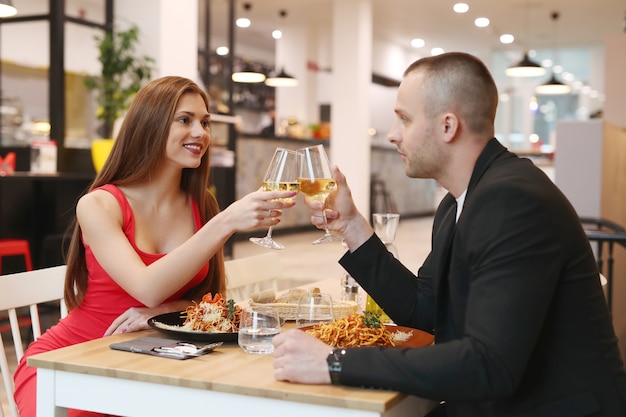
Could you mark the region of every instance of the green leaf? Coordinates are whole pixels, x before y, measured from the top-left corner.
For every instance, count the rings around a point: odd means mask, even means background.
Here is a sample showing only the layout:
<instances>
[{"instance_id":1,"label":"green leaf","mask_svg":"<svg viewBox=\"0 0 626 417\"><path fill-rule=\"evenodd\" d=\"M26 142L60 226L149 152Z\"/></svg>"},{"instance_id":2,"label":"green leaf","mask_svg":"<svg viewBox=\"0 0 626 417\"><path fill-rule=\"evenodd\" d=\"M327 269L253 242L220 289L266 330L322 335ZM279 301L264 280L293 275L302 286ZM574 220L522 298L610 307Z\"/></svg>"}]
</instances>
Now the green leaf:
<instances>
[{"instance_id":1,"label":"green leaf","mask_svg":"<svg viewBox=\"0 0 626 417\"><path fill-rule=\"evenodd\" d=\"M379 328L381 325L380 319L381 315L381 313L368 312L366 310L363 314L363 322L365 327L375 328Z\"/></svg>"}]
</instances>

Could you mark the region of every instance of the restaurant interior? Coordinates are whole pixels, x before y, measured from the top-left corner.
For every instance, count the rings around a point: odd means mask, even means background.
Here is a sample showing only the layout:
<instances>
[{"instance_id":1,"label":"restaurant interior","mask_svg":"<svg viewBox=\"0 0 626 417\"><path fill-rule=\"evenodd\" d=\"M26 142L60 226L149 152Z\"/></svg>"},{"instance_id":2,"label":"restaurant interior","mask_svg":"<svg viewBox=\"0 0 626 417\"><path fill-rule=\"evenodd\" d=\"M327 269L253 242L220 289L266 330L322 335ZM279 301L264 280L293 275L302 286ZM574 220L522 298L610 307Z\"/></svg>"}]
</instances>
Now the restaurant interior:
<instances>
[{"instance_id":1,"label":"restaurant interior","mask_svg":"<svg viewBox=\"0 0 626 417\"><path fill-rule=\"evenodd\" d=\"M124 114L103 121L99 90L88 86L88 77L100 77L104 64L98 54L103 36L138 29L138 37L131 55L151 66L150 78L173 74L189 77L207 89L212 99L212 185L221 207L258 188L269 159L277 146L293 149L320 144L348 176L357 206L365 213L392 211L400 214L397 245L402 262L415 271L429 251L432 216L444 191L434 180L406 179L394 146L386 142L386 133L393 120L395 93L405 67L418 57L458 50L474 54L488 64L501 95L496 120L496 137L511 150L534 161L554 180L584 219L605 219L626 227L625 161L626 141L626 4L623 0L509 0L432 1L418 0L99 0L0 0L0 12L16 10L0 17L0 239L27 240L33 270L63 264L64 235L73 216L74 205L96 174L98 157L104 158ZM308 284L322 278L341 278L345 273L337 263L344 250L340 243L317 246L312 257L310 243L318 234L303 203L285 212L274 234L287 248L279 254L283 268L279 289ZM616 236L603 233L589 234L597 253L600 242L616 243L604 267L611 267L609 299L622 354L626 359L626 231ZM248 237L264 235L265 229L234 235L225 245L227 260L258 255L268 251L248 242ZM8 252L0 258L1 275L27 270L25 258ZM511 73L524 63L542 74L529 76ZM237 74L262 76L261 81L234 81ZM11 415L5 396L1 397L5 415ZM5 320L0 316L2 332L8 331Z\"/></svg>"}]
</instances>

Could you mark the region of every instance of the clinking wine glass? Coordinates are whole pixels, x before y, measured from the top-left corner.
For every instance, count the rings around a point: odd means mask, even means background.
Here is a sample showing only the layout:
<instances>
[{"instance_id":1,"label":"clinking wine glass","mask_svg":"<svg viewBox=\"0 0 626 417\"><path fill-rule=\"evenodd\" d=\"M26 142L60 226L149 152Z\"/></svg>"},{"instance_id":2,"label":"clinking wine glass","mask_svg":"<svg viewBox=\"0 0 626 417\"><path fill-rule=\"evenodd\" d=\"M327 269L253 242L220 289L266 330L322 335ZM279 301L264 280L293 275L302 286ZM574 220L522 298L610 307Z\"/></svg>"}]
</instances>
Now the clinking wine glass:
<instances>
[{"instance_id":1,"label":"clinking wine glass","mask_svg":"<svg viewBox=\"0 0 626 417\"><path fill-rule=\"evenodd\" d=\"M281 148L277 148L265 174L262 185L263 191L294 191L298 192L300 188L298 180L299 171L298 166L298 154L294 151ZM272 233L273 227L269 227L268 231L266 236L262 238L252 237L248 240L256 244L267 248L280 250L285 248L283 245L276 242L272 239ZM287 198L283 200L293 200L297 194L292 197Z\"/></svg>"},{"instance_id":2,"label":"clinking wine glass","mask_svg":"<svg viewBox=\"0 0 626 417\"><path fill-rule=\"evenodd\" d=\"M302 193L315 200L325 203L329 195L336 187L336 182L332 175L328 158L324 149L323 144L300 149L297 151L300 157L300 174L298 179L300 183L300 189ZM328 228L325 210L322 211L325 235L311 243L318 244L341 240L341 236L333 235Z\"/></svg>"}]
</instances>

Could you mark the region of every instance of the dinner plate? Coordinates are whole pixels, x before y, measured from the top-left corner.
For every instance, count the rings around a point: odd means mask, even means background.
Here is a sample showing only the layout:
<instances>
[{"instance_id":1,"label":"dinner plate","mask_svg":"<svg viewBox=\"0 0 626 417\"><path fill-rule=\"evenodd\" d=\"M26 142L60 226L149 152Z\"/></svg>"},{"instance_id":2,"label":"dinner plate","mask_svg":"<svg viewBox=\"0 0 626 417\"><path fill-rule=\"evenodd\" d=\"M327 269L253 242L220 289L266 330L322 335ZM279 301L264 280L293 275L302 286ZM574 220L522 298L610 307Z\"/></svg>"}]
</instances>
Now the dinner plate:
<instances>
[{"instance_id":1,"label":"dinner plate","mask_svg":"<svg viewBox=\"0 0 626 417\"><path fill-rule=\"evenodd\" d=\"M389 331L393 332L397 332L397 331L409 333L410 335L406 341L396 343L396 347L419 347L426 346L432 344L434 340L434 336L427 332L420 330L403 326L390 325L386 325Z\"/></svg>"},{"instance_id":2,"label":"dinner plate","mask_svg":"<svg viewBox=\"0 0 626 417\"><path fill-rule=\"evenodd\" d=\"M238 338L238 332L232 332L227 333L219 332L213 332L193 331L182 329L182 326L185 320L182 316L184 312L174 312L158 315L148 319L148 324L156 330L167 335L180 339L189 341L212 342L237 342Z\"/></svg>"},{"instance_id":3,"label":"dinner plate","mask_svg":"<svg viewBox=\"0 0 626 417\"><path fill-rule=\"evenodd\" d=\"M385 325L390 332L401 332L409 334L407 340L401 342L397 342L395 347L404 348L415 348L425 346L432 344L434 340L434 336L427 332L409 327L393 325ZM313 326L306 326L301 328L301 330L305 330L315 327Z\"/></svg>"}]
</instances>

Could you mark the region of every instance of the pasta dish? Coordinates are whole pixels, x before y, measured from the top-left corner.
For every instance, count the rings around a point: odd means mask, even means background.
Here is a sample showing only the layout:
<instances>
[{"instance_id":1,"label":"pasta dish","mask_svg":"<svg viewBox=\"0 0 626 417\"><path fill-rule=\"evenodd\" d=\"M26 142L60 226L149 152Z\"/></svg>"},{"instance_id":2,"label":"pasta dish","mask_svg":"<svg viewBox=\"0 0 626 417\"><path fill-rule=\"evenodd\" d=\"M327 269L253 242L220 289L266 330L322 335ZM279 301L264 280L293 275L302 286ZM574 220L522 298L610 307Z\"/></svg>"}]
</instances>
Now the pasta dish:
<instances>
[{"instance_id":1,"label":"pasta dish","mask_svg":"<svg viewBox=\"0 0 626 417\"><path fill-rule=\"evenodd\" d=\"M192 331L214 332L227 333L238 331L241 313L241 308L233 303L235 302L231 299L226 302L219 293L213 297L211 293L207 293L203 297L200 303L195 303L188 307L182 315L186 318L181 329Z\"/></svg>"},{"instance_id":2,"label":"pasta dish","mask_svg":"<svg viewBox=\"0 0 626 417\"><path fill-rule=\"evenodd\" d=\"M362 315L350 315L350 316L335 320L331 323L320 323L309 329L304 331L309 334L334 347L380 346L389 347L394 347L400 342L405 341L408 335L403 332L397 335L377 320L372 323L370 319L366 318Z\"/></svg>"}]
</instances>

